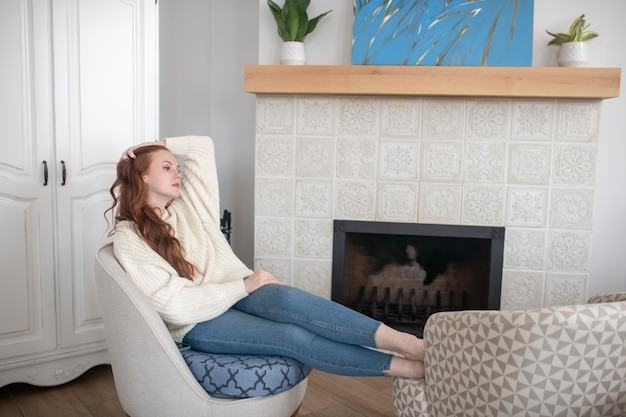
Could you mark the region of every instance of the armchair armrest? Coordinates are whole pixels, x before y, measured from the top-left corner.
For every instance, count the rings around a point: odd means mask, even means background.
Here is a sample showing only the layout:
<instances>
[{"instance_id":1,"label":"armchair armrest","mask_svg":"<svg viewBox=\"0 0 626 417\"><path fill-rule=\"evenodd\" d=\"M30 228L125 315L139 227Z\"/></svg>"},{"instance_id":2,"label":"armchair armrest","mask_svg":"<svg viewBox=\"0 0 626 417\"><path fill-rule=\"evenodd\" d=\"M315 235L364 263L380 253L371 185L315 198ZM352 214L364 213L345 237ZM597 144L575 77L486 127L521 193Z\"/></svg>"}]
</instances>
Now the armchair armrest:
<instances>
[{"instance_id":1,"label":"armchair armrest","mask_svg":"<svg viewBox=\"0 0 626 417\"><path fill-rule=\"evenodd\" d=\"M601 304L556 307L519 311L472 311L437 313L429 319L424 332L426 377L424 397L429 416L507 416L584 415L599 404L605 415L619 415L626 407L626 329L626 303L605 303Z\"/></svg>"},{"instance_id":2,"label":"armchair armrest","mask_svg":"<svg viewBox=\"0 0 626 417\"><path fill-rule=\"evenodd\" d=\"M595 303L616 302L626 301L626 292L607 292L605 293L601 293L593 296L586 302L589 304Z\"/></svg>"}]
</instances>

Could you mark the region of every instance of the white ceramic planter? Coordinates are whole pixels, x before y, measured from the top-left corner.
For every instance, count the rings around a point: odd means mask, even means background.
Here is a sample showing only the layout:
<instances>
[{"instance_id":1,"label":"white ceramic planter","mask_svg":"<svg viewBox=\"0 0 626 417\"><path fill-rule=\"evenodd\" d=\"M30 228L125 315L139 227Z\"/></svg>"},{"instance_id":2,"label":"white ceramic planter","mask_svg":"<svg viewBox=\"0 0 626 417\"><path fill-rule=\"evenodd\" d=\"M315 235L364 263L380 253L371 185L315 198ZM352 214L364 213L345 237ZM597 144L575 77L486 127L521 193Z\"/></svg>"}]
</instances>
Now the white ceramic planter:
<instances>
[{"instance_id":1,"label":"white ceramic planter","mask_svg":"<svg viewBox=\"0 0 626 417\"><path fill-rule=\"evenodd\" d=\"M559 54L557 60L559 66L566 67L580 67L587 66L588 62L587 42L565 42L560 47Z\"/></svg>"},{"instance_id":2,"label":"white ceramic planter","mask_svg":"<svg viewBox=\"0 0 626 417\"><path fill-rule=\"evenodd\" d=\"M282 43L280 54L280 63L286 65L302 65L306 62L306 58L304 44L301 42L294 42L291 41Z\"/></svg>"}]
</instances>

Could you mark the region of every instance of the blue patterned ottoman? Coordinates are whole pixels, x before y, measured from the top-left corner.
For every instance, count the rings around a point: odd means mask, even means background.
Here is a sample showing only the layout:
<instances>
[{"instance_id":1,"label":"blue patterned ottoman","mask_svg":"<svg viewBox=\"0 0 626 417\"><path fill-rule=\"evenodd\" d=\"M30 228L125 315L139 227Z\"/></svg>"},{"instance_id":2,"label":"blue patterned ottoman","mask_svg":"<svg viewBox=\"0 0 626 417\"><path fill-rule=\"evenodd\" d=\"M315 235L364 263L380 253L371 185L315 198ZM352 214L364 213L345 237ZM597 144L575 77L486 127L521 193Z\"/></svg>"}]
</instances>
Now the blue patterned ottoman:
<instances>
[{"instance_id":1,"label":"blue patterned ottoman","mask_svg":"<svg viewBox=\"0 0 626 417\"><path fill-rule=\"evenodd\" d=\"M261 355L234 355L212 354L191 350L180 352L195 378L210 395L218 397L243 398L265 396L277 394L292 388L309 375L311 368L289 357Z\"/></svg>"}]
</instances>

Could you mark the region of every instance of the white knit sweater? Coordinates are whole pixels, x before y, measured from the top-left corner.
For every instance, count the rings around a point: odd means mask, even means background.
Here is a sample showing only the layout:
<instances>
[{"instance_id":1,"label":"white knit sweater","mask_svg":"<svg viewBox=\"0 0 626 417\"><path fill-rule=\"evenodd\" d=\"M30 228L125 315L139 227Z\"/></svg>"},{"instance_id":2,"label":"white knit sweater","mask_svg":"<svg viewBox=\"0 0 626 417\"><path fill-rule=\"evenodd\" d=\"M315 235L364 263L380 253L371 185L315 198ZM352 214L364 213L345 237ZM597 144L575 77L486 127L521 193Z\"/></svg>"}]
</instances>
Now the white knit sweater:
<instances>
[{"instance_id":1,"label":"white knit sweater","mask_svg":"<svg viewBox=\"0 0 626 417\"><path fill-rule=\"evenodd\" d=\"M147 243L134 231L129 221L123 221L116 225L113 240L115 256L134 282L147 296L164 321L174 339L180 341L196 323L212 319L223 313L238 301L247 296L242 279L253 273L235 255L220 229L219 194L213 144L209 137L188 136L166 139L166 146L181 162L183 176L180 196L171 204L162 218L172 226L185 251L185 257L197 267L198 271L193 281L179 276L169 263L149 247Z\"/></svg>"}]
</instances>

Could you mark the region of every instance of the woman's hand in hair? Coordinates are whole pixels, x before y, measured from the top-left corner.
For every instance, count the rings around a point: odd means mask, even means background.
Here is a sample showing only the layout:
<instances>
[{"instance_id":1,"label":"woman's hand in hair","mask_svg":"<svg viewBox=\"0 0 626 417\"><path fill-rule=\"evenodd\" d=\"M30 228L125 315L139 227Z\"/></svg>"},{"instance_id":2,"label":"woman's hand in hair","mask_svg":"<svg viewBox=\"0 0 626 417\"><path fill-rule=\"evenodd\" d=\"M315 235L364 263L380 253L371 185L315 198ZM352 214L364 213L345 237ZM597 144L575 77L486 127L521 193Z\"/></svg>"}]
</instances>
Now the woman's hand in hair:
<instances>
[{"instance_id":1,"label":"woman's hand in hair","mask_svg":"<svg viewBox=\"0 0 626 417\"><path fill-rule=\"evenodd\" d=\"M136 157L134 151L139 148L145 146L158 144L157 145L167 146L166 145L165 139L163 139L157 142L147 142L137 145L132 146L123 152L120 159L124 160L131 159L135 159Z\"/></svg>"},{"instance_id":2,"label":"woman's hand in hair","mask_svg":"<svg viewBox=\"0 0 626 417\"><path fill-rule=\"evenodd\" d=\"M250 294L265 285L270 284L281 284L281 282L271 274L263 270L258 270L244 280L244 284L246 292Z\"/></svg>"}]
</instances>

